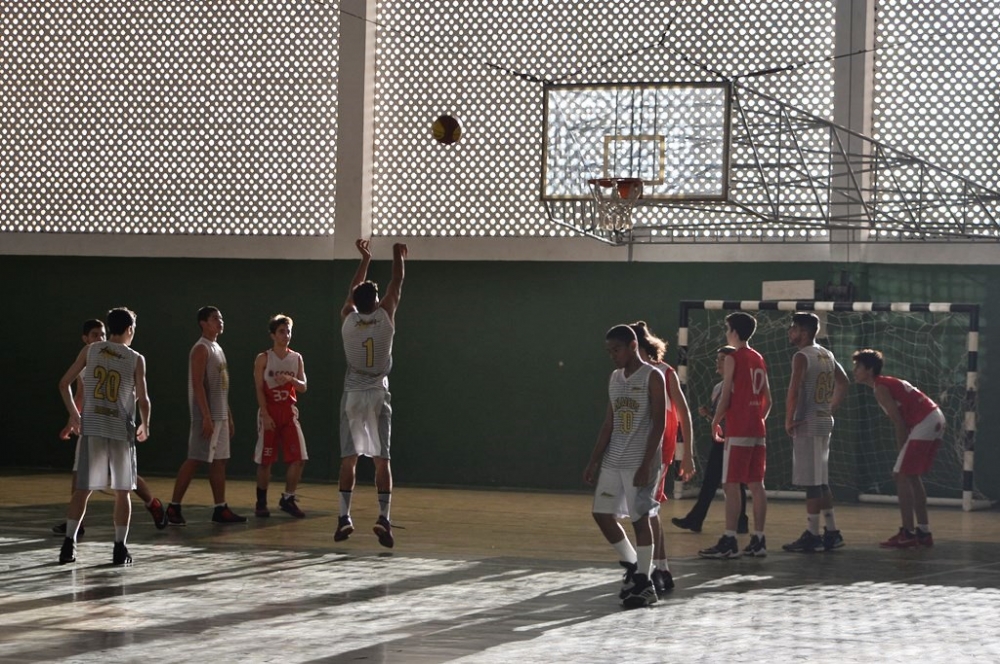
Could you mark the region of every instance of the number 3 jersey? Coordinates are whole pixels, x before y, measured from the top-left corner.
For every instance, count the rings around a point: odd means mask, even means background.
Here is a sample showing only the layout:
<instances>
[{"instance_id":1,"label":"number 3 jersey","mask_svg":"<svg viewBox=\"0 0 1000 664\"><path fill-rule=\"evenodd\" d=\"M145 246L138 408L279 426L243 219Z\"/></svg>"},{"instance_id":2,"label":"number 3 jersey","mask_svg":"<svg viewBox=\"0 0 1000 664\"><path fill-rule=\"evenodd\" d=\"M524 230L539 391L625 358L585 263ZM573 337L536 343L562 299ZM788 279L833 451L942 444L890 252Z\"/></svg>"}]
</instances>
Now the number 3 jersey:
<instances>
[{"instance_id":1,"label":"number 3 jersey","mask_svg":"<svg viewBox=\"0 0 1000 664\"><path fill-rule=\"evenodd\" d=\"M133 442L135 433L135 370L139 354L127 346L113 342L95 342L88 347L86 367L84 371L84 403L81 415L81 435L103 437L110 439Z\"/></svg>"},{"instance_id":2,"label":"number 3 jersey","mask_svg":"<svg viewBox=\"0 0 1000 664\"><path fill-rule=\"evenodd\" d=\"M394 326L389 314L380 306L373 313L365 314L355 311L345 317L342 327L342 335L347 366L344 389L348 391L356 391L374 388L388 389L388 376L392 367L392 346L394 334Z\"/></svg>"},{"instance_id":3,"label":"number 3 jersey","mask_svg":"<svg viewBox=\"0 0 1000 664\"><path fill-rule=\"evenodd\" d=\"M833 398L837 363L832 353L827 349L817 344L802 348L795 354L804 356L807 363L801 384L794 416L795 422L800 423L796 430L796 435L811 436L823 436L831 434L834 424L834 419L830 408Z\"/></svg>"}]
</instances>

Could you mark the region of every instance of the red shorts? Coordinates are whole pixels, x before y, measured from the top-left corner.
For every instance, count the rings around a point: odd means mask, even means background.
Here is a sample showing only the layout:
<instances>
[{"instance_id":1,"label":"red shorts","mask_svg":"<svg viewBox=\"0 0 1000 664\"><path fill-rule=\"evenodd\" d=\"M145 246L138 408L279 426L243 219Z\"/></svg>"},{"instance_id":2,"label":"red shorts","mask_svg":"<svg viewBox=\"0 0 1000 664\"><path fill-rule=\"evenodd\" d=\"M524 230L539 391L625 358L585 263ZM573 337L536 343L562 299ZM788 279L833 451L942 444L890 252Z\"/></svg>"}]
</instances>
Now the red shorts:
<instances>
[{"instance_id":1,"label":"red shorts","mask_svg":"<svg viewBox=\"0 0 1000 664\"><path fill-rule=\"evenodd\" d=\"M293 406L289 409L279 409L269 408L269 413L274 421L276 427L271 430L264 430L260 415L258 413L258 439L254 456L254 462L261 465L268 466L277 461L278 450L281 450L283 459L286 464L300 461L304 461L308 459L304 438L299 422L297 409Z\"/></svg>"},{"instance_id":2,"label":"red shorts","mask_svg":"<svg viewBox=\"0 0 1000 664\"><path fill-rule=\"evenodd\" d=\"M923 475L930 470L943 436L945 424L945 419L940 409L935 409L910 430L908 439L899 453L893 472L909 475Z\"/></svg>"},{"instance_id":3,"label":"red shorts","mask_svg":"<svg viewBox=\"0 0 1000 664\"><path fill-rule=\"evenodd\" d=\"M766 468L766 439L762 437L730 437L726 439L723 460L722 482L727 483L742 483L746 484L763 482Z\"/></svg>"}]
</instances>

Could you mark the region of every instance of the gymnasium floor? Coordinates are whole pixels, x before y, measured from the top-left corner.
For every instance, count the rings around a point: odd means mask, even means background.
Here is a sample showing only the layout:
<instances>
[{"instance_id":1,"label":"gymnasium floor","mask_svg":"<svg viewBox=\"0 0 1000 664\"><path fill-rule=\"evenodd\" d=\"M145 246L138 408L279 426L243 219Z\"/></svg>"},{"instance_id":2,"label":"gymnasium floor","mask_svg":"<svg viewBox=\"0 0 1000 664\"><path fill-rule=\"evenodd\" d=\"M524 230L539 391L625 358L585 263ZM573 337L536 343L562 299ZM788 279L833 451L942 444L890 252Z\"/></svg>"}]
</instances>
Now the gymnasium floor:
<instances>
[{"instance_id":1,"label":"gymnasium floor","mask_svg":"<svg viewBox=\"0 0 1000 664\"><path fill-rule=\"evenodd\" d=\"M886 552L876 542L893 532L899 519L894 506L856 505L838 507L838 521L849 544L837 552L804 556L781 552L780 545L797 537L805 523L801 503L774 500L769 507L768 558L726 561L698 560L696 550L714 542L720 532L721 502L714 505L704 531L697 535L668 526L668 543L677 590L650 609L623 611L615 599L619 580L615 557L589 518L589 496L396 488L393 509L397 547L381 549L369 528L377 514L373 487L358 487L354 504L355 534L346 542L334 544L335 487L306 484L299 493L307 518L298 522L281 513L237 527L211 524L207 480L197 479L184 503L189 526L158 531L137 501L129 541L135 564L126 568L111 567L111 497L94 495L76 564L57 565L60 540L48 530L64 515L69 479L64 475L9 475L0 477L0 661L238 662L695 662L749 661L754 662L1000 662L1000 517L996 511L965 513L945 507L932 510L935 548ZM250 515L253 484L233 481L228 490L231 506ZM171 478L147 478L157 495L165 499L172 485ZM689 500L666 504L665 521L688 510Z\"/></svg>"}]
</instances>

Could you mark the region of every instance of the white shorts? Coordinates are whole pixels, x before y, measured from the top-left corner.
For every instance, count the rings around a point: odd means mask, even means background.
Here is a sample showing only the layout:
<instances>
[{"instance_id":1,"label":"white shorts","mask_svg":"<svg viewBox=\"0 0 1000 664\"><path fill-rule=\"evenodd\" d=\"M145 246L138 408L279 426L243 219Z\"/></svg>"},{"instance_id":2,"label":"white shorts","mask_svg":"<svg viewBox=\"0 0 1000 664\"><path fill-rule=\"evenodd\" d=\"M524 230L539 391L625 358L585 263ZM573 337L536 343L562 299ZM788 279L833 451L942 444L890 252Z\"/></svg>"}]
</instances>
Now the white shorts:
<instances>
[{"instance_id":1,"label":"white shorts","mask_svg":"<svg viewBox=\"0 0 1000 664\"><path fill-rule=\"evenodd\" d=\"M136 488L137 468L135 446L128 441L116 440L93 436L81 436L80 453L77 473L76 490L98 490L109 488L119 491L131 491Z\"/></svg>"},{"instance_id":2,"label":"white shorts","mask_svg":"<svg viewBox=\"0 0 1000 664\"><path fill-rule=\"evenodd\" d=\"M230 458L230 440L228 419L224 420L213 420L213 432L210 440L202 437L202 422L192 422L189 437L189 443L188 458L205 462L211 462L215 460L226 460Z\"/></svg>"},{"instance_id":3,"label":"white shorts","mask_svg":"<svg viewBox=\"0 0 1000 664\"><path fill-rule=\"evenodd\" d=\"M642 487L633 486L636 469L611 469L601 468L596 484L592 512L602 514L612 514L617 517L628 517L633 523L643 517L658 514L659 504L655 499L659 483L659 472L650 484Z\"/></svg>"},{"instance_id":4,"label":"white shorts","mask_svg":"<svg viewBox=\"0 0 1000 664\"><path fill-rule=\"evenodd\" d=\"M391 418L390 393L380 387L366 390L344 391L341 402L340 433L341 457L360 455L390 459Z\"/></svg>"},{"instance_id":5,"label":"white shorts","mask_svg":"<svg viewBox=\"0 0 1000 664\"><path fill-rule=\"evenodd\" d=\"M72 470L75 474L78 470L81 443L82 436L77 436L75 451L74 456L74 462Z\"/></svg>"},{"instance_id":6,"label":"white shorts","mask_svg":"<svg viewBox=\"0 0 1000 664\"><path fill-rule=\"evenodd\" d=\"M829 458L831 434L811 436L793 436L793 468L792 483L803 487L829 485Z\"/></svg>"}]
</instances>

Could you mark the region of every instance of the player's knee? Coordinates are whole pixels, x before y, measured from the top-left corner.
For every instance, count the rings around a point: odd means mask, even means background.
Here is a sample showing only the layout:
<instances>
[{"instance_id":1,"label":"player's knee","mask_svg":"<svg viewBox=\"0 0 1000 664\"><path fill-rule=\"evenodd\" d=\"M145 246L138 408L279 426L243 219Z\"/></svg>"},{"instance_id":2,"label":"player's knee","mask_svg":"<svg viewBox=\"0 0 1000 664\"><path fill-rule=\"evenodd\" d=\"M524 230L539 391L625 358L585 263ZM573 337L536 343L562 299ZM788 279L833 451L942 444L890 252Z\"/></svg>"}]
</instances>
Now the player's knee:
<instances>
[{"instance_id":1,"label":"player's knee","mask_svg":"<svg viewBox=\"0 0 1000 664\"><path fill-rule=\"evenodd\" d=\"M818 499L822 497L823 493L823 486L819 485L805 487L805 493L807 499Z\"/></svg>"}]
</instances>

